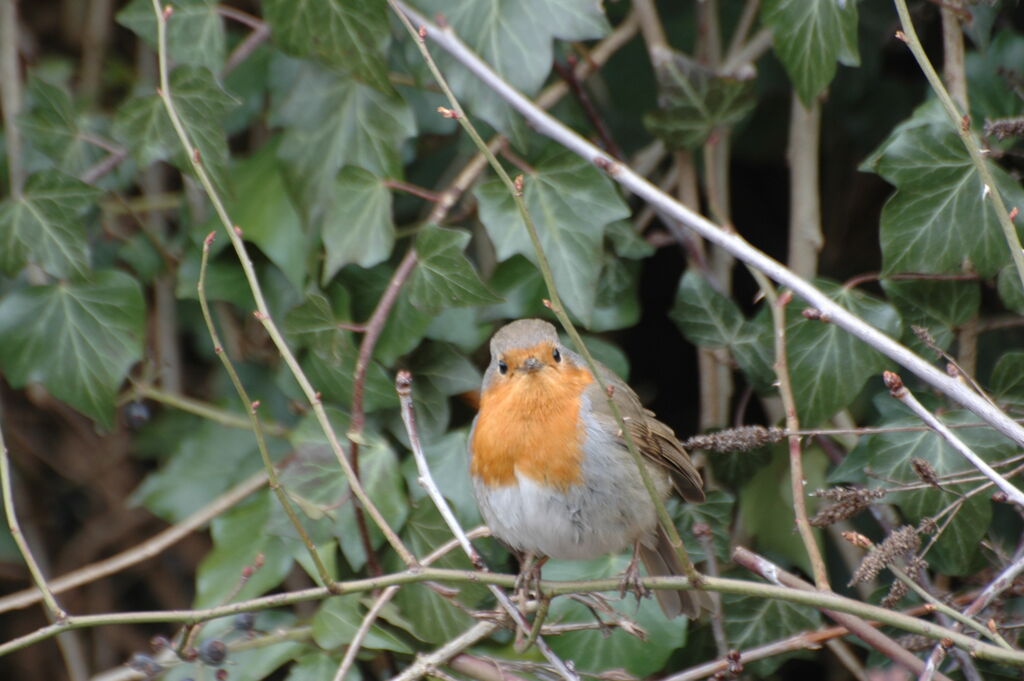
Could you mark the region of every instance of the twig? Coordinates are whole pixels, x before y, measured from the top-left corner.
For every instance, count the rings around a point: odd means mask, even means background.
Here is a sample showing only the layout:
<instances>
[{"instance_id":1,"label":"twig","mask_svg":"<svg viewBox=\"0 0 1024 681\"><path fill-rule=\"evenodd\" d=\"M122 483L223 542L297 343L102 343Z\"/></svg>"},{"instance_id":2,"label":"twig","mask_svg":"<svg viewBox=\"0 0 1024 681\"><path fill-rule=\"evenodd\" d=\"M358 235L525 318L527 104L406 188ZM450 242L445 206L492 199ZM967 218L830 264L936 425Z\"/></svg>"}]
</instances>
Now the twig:
<instances>
[{"instance_id":1,"label":"twig","mask_svg":"<svg viewBox=\"0 0 1024 681\"><path fill-rule=\"evenodd\" d=\"M10 192L11 197L17 199L21 198L25 175L22 158L20 129L17 124L16 118L21 109L22 86L18 56L19 33L18 28L17 1L13 0L0 0L0 108L2 112Z\"/></svg>"},{"instance_id":2,"label":"twig","mask_svg":"<svg viewBox=\"0 0 1024 681\"><path fill-rule=\"evenodd\" d=\"M1015 561L1005 568L975 599L964 611L965 615L973 617L985 608L1001 593L1012 585L1016 577L1024 571L1024 552L1020 552Z\"/></svg>"},{"instance_id":3,"label":"twig","mask_svg":"<svg viewBox=\"0 0 1024 681\"><path fill-rule=\"evenodd\" d=\"M990 466L969 447L950 429L921 404L911 392L906 388L898 374L888 371L883 374L886 385L893 397L901 401L922 420L938 433L955 449L1005 493L1016 504L1024 509L1024 494Z\"/></svg>"},{"instance_id":4,"label":"twig","mask_svg":"<svg viewBox=\"0 0 1024 681\"><path fill-rule=\"evenodd\" d=\"M400 674L393 677L391 681L413 681L432 672L436 666L446 662L459 653L492 634L501 625L490 621L480 621L458 636L452 639L443 646L431 653L419 656L413 664L408 667Z\"/></svg>"},{"instance_id":5,"label":"twig","mask_svg":"<svg viewBox=\"0 0 1024 681\"><path fill-rule=\"evenodd\" d=\"M229 74L249 57L259 46L269 38L270 34L270 27L265 23L260 21L260 25L254 28L247 37L234 48L226 60L221 72L222 77Z\"/></svg>"},{"instance_id":6,"label":"twig","mask_svg":"<svg viewBox=\"0 0 1024 681\"><path fill-rule=\"evenodd\" d=\"M943 67L943 74L951 96L962 111L969 111L964 49L963 33L958 16L957 10L943 4L940 8L942 24L944 62Z\"/></svg>"},{"instance_id":7,"label":"twig","mask_svg":"<svg viewBox=\"0 0 1024 681\"><path fill-rule=\"evenodd\" d=\"M655 506L659 520L669 537L670 542L678 556L686 574L695 584L699 584L701 578L689 558L681 538L661 497L657 492L646 463L622 417L621 410L606 386L594 359L562 305L550 268L535 226L523 200L522 179L514 183L479 135L432 58L426 45L427 24L422 22L418 32L412 25L409 17L422 18L398 0L387 0L416 42L419 49L436 80L448 98L453 109L448 113L456 119L471 138L508 189L516 205L531 240L540 270L551 300L547 304L561 323L585 361L601 391L606 395L610 410L621 432L650 498ZM429 31L432 35L438 29L431 27ZM603 158L608 156L601 151Z\"/></svg>"},{"instance_id":8,"label":"twig","mask_svg":"<svg viewBox=\"0 0 1024 681\"><path fill-rule=\"evenodd\" d=\"M254 435L270 488L274 493L306 549L323 584L329 586L333 584L334 578L328 571L314 543L306 531L277 475L276 467L269 454L263 428L257 413L259 403L251 399L236 371L232 362L224 351L211 314L205 291L205 284L210 248L216 233L212 232L204 239L197 289L201 309L215 353L220 360L243 405L247 410L251 429Z\"/></svg>"},{"instance_id":9,"label":"twig","mask_svg":"<svg viewBox=\"0 0 1024 681\"><path fill-rule=\"evenodd\" d=\"M819 158L820 153L821 103L817 97L809 107L805 107L794 89L791 98L791 108L787 157L790 173L790 204L789 243L787 265L796 274L810 280L817 275L819 254L824 244L821 222Z\"/></svg>"},{"instance_id":10,"label":"twig","mask_svg":"<svg viewBox=\"0 0 1024 681\"><path fill-rule=\"evenodd\" d=\"M160 0L151 0L157 18L158 54L160 85L158 92L181 144L185 150L193 168L225 229L238 257L257 306L256 317L261 323L292 373L310 404L333 452L348 479L350 488L356 498L371 516L390 545L407 565L415 565L415 558L398 536L366 493L342 449L317 392L301 368L270 315L262 290L238 227L233 224L199 157L198 149L191 142L179 116L170 91L166 43L166 24L173 10L161 7Z\"/></svg>"},{"instance_id":11,"label":"twig","mask_svg":"<svg viewBox=\"0 0 1024 681\"><path fill-rule=\"evenodd\" d=\"M114 556L83 567L51 580L49 584L53 594L61 593L121 571L159 554L189 534L266 484L266 475L261 472L238 484L186 518L139 544ZM29 606L42 598L37 589L27 589L0 598L0 613Z\"/></svg>"},{"instance_id":12,"label":"twig","mask_svg":"<svg viewBox=\"0 0 1024 681\"><path fill-rule=\"evenodd\" d=\"M404 370L399 372L396 378L396 390L400 398L401 414L410 443L419 476L418 480L425 489L447 525L476 569L485 572L489 570L475 549L434 481L421 445L415 422L415 412L412 397L412 378L409 372ZM578 681L576 674L556 655L539 635L534 635L533 639L538 648L566 681ZM507 613L522 630L529 631L530 629L524 617L501 588L493 585L489 589ZM538 615L537 622L543 621Z\"/></svg>"},{"instance_id":13,"label":"twig","mask_svg":"<svg viewBox=\"0 0 1024 681\"><path fill-rule=\"evenodd\" d=\"M980 178L986 194L990 198L1020 280L1024 285L1024 252L1016 229L1004 203L999 189L994 180L979 146L970 128L969 111L960 109L949 94L928 58L926 53L917 35L905 0L894 0L903 30L897 33L897 37L906 43L936 95L945 109L952 124L968 152ZM963 94L966 99L966 85Z\"/></svg>"},{"instance_id":14,"label":"twig","mask_svg":"<svg viewBox=\"0 0 1024 681\"><path fill-rule=\"evenodd\" d=\"M224 426L246 430L251 429L252 425L248 418L219 408L208 403L183 395L167 391L146 382L137 382L117 400L119 405L137 398L146 398L165 405L196 415ZM267 434L276 437L287 437L290 432L288 428L276 423L264 423L262 427Z\"/></svg>"},{"instance_id":15,"label":"twig","mask_svg":"<svg viewBox=\"0 0 1024 681\"><path fill-rule=\"evenodd\" d=\"M710 595L713 607L711 615L711 625L717 653L721 657L725 657L728 652L728 641L724 627L724 616L720 594L711 592ZM715 551L712 529L706 523L697 523L692 529L701 545L705 555L706 575L716 577L720 574Z\"/></svg>"},{"instance_id":16,"label":"twig","mask_svg":"<svg viewBox=\"0 0 1024 681\"><path fill-rule=\"evenodd\" d=\"M68 616L65 610L59 605L54 596L21 531L15 510L11 482L8 452L0 428L0 486L2 486L3 505L10 533L29 570L32 579L36 586L49 613L57 624L63 622Z\"/></svg>"},{"instance_id":17,"label":"twig","mask_svg":"<svg viewBox=\"0 0 1024 681\"><path fill-rule=\"evenodd\" d=\"M916 674L920 674L925 666L923 662L888 636L874 628L860 617L827 608L821 608L822 612L860 638L885 656ZM733 557L738 564L758 574L773 583L803 590L814 590L813 586L786 572L770 561L739 546L734 552ZM950 681L948 677L940 676L945 681ZM974 643L975 639L967 639Z\"/></svg>"},{"instance_id":18,"label":"twig","mask_svg":"<svg viewBox=\"0 0 1024 681\"><path fill-rule=\"evenodd\" d=\"M759 4L759 0L746 0L740 18L737 22L726 53L725 62L731 61L732 56L739 52L742 47L747 40L749 33L758 14Z\"/></svg>"},{"instance_id":19,"label":"twig","mask_svg":"<svg viewBox=\"0 0 1024 681\"><path fill-rule=\"evenodd\" d=\"M580 156L596 163L613 179L660 210L790 289L810 304L826 313L834 323L919 376L928 383L972 411L1019 444L1024 445L1024 429L1004 413L994 408L959 382L947 376L910 350L839 305L812 284L801 278L739 236L728 232L682 205L627 167L613 160L605 153L569 129L510 86L458 39L450 28L441 29L400 1L396 1L401 10L417 24L423 26L432 39L525 117L535 130L559 143Z\"/></svg>"}]
</instances>

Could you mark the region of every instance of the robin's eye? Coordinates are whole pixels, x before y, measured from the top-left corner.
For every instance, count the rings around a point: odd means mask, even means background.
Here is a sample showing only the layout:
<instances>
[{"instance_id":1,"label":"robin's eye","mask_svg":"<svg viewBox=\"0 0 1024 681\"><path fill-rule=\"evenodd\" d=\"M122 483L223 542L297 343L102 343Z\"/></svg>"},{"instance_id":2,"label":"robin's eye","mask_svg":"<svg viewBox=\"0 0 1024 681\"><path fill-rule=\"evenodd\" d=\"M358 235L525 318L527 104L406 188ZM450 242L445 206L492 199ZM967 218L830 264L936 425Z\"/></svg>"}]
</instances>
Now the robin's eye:
<instances>
[{"instance_id":1,"label":"robin's eye","mask_svg":"<svg viewBox=\"0 0 1024 681\"><path fill-rule=\"evenodd\" d=\"M556 347L553 351L552 355L555 362L560 362L561 360L561 355L558 349Z\"/></svg>"},{"instance_id":2,"label":"robin's eye","mask_svg":"<svg viewBox=\"0 0 1024 681\"><path fill-rule=\"evenodd\" d=\"M499 372L504 375L508 373L508 366L506 362L500 359L498 363Z\"/></svg>"}]
</instances>

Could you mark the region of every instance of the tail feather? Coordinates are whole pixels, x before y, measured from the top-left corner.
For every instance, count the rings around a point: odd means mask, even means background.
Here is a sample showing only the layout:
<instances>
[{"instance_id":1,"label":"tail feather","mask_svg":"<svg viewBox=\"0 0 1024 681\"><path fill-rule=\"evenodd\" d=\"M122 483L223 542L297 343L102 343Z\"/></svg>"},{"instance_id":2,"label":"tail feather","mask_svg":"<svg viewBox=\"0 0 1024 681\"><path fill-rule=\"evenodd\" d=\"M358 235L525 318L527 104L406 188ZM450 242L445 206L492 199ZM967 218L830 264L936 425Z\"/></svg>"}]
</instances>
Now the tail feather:
<instances>
[{"instance_id":1,"label":"tail feather","mask_svg":"<svg viewBox=\"0 0 1024 681\"><path fill-rule=\"evenodd\" d=\"M671 576L684 574L683 568L664 528L659 523L653 547L640 542L640 557L650 576ZM702 610L711 610L712 606L709 596L705 592L692 590L688 591L659 589L654 592L661 608L668 619L684 615L691 619L699 618Z\"/></svg>"}]
</instances>

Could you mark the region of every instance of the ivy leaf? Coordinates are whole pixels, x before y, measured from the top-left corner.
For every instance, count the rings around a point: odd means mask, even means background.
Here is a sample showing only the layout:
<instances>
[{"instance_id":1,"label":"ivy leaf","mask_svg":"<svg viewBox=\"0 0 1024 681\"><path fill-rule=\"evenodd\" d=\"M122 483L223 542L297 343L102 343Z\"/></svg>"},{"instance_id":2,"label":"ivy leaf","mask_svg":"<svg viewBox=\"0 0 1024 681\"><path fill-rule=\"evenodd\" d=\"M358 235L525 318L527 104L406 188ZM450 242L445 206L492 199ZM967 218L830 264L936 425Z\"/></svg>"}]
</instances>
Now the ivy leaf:
<instances>
[{"instance_id":1,"label":"ivy leaf","mask_svg":"<svg viewBox=\"0 0 1024 681\"><path fill-rule=\"evenodd\" d=\"M994 275L1010 258L1005 239L980 177L962 142L947 120L938 118L935 104L919 107L912 120L898 127L862 167L876 172L897 188L882 210L880 239L885 273L908 271L944 273L961 271L968 264L982 276ZM1024 192L1018 183L994 163L985 161L1003 198L1008 205L1024 205Z\"/></svg>"},{"instance_id":2,"label":"ivy leaf","mask_svg":"<svg viewBox=\"0 0 1024 681\"><path fill-rule=\"evenodd\" d=\"M424 454L434 480L442 494L449 502L463 526L472 527L482 522L476 501L472 492L472 482L469 475L467 440L469 431L465 428L448 432L431 444L424 445ZM419 482L419 473L415 462L411 456L403 461L402 468L411 497L416 504L427 498L427 492Z\"/></svg>"},{"instance_id":3,"label":"ivy leaf","mask_svg":"<svg viewBox=\"0 0 1024 681\"><path fill-rule=\"evenodd\" d=\"M476 305L496 302L501 300L485 286L463 252L471 236L466 232L429 225L420 231L415 242L418 261L408 283L410 299L413 304L424 309L432 309L452 305Z\"/></svg>"},{"instance_id":4,"label":"ivy leaf","mask_svg":"<svg viewBox=\"0 0 1024 681\"><path fill-rule=\"evenodd\" d=\"M685 646L688 632L688 621L684 619L667 620L653 595L640 601L639 605L628 593L624 598L608 604L622 615L636 622L647 635L643 639L618 628L610 632L596 630L569 632L550 639L550 646L563 658L574 660L579 669L597 674L610 669L624 668L637 677L646 677L663 669L672 650ZM545 565L543 572L544 579L561 580L591 579L601 576L620 575L628 564L628 554L615 554L588 561L568 561L552 560ZM593 614L585 605L563 596L552 600L549 614L553 621L578 622L592 621Z\"/></svg>"},{"instance_id":5,"label":"ivy leaf","mask_svg":"<svg viewBox=\"0 0 1024 681\"><path fill-rule=\"evenodd\" d=\"M693 530L695 524L702 523L711 528L713 550L719 561L728 561L730 553L730 527L732 523L735 504L735 498L727 492L719 490L708 491L706 502L699 504L684 503L676 497L670 498L670 511L683 539L692 561L699 562L706 560L706 551Z\"/></svg>"},{"instance_id":6,"label":"ivy leaf","mask_svg":"<svg viewBox=\"0 0 1024 681\"><path fill-rule=\"evenodd\" d=\"M348 292L340 287L335 290L334 302L321 293L309 292L301 304L289 310L285 317L283 329L287 337L299 346L313 348L322 352L332 351L339 343L351 343L351 339L338 327L339 323L351 321Z\"/></svg>"},{"instance_id":7,"label":"ivy leaf","mask_svg":"<svg viewBox=\"0 0 1024 681\"><path fill-rule=\"evenodd\" d=\"M455 3L445 0L421 0L416 6L427 16L443 15L449 26L486 62L491 65L504 80L529 97L537 92L549 73L554 56L552 43L554 38L570 41L595 39L604 35L609 29L600 4L591 0L524 0L496 3L491 0L465 0ZM497 129L509 132L512 126L512 109L472 74L446 54L435 55L439 65L460 100L466 106Z\"/></svg>"},{"instance_id":8,"label":"ivy leaf","mask_svg":"<svg viewBox=\"0 0 1024 681\"><path fill-rule=\"evenodd\" d=\"M312 628L313 638L320 647L331 650L351 642L365 617L365 611L360 602L361 594L355 593L329 598L321 605L313 619ZM364 648L375 650L386 650L406 654L411 653L412 649L399 638L378 624L374 624L367 633L362 644Z\"/></svg>"},{"instance_id":9,"label":"ivy leaf","mask_svg":"<svg viewBox=\"0 0 1024 681\"><path fill-rule=\"evenodd\" d=\"M744 650L752 648L793 635L802 631L812 631L821 626L821 616L813 607L784 601L734 594L722 594L722 607L729 615L724 622L727 639L731 647ZM769 678L785 660L797 657L807 657L809 651L795 651L744 664L744 669L749 668L750 673L759 678Z\"/></svg>"},{"instance_id":10,"label":"ivy leaf","mask_svg":"<svg viewBox=\"0 0 1024 681\"><path fill-rule=\"evenodd\" d=\"M1009 351L1000 357L992 371L990 382L990 387L993 393L1002 401L1008 402L1016 406L1024 405L1024 351Z\"/></svg>"},{"instance_id":11,"label":"ivy leaf","mask_svg":"<svg viewBox=\"0 0 1024 681\"><path fill-rule=\"evenodd\" d=\"M652 133L673 148L692 148L703 144L717 127L736 124L746 116L756 104L754 80L718 75L712 70L681 53L673 50L664 52L654 67L658 83L658 110L645 117L644 124Z\"/></svg>"},{"instance_id":12,"label":"ivy leaf","mask_svg":"<svg viewBox=\"0 0 1024 681\"><path fill-rule=\"evenodd\" d=\"M141 358L144 320L144 304L139 284L128 275L118 271L104 270L96 272L90 280L24 288L7 295L0 304L0 365L12 386L19 388L30 382L40 382L56 397L86 414L108 429L113 424L114 404L117 392L130 367Z\"/></svg>"},{"instance_id":13,"label":"ivy leaf","mask_svg":"<svg viewBox=\"0 0 1024 681\"><path fill-rule=\"evenodd\" d=\"M314 57L329 66L345 70L372 86L384 92L392 92L384 52L389 36L386 4L375 0L266 0L262 3L265 19L270 24L273 41L289 54L300 57Z\"/></svg>"},{"instance_id":14,"label":"ivy leaf","mask_svg":"<svg viewBox=\"0 0 1024 681\"><path fill-rule=\"evenodd\" d=\"M346 264L354 263L364 268L372 267L386 260L390 255L394 244L395 232L391 209L391 192L376 175L356 166L345 166L337 176L333 198L326 212L322 231L326 256L322 279L324 285Z\"/></svg>"},{"instance_id":15,"label":"ivy leaf","mask_svg":"<svg viewBox=\"0 0 1024 681\"><path fill-rule=\"evenodd\" d=\"M26 91L31 107L18 117L18 124L33 147L50 157L59 169L73 175L81 172L99 159L103 153L98 147L84 140L78 116L71 98L64 89L33 76L28 82Z\"/></svg>"},{"instance_id":16,"label":"ivy leaf","mask_svg":"<svg viewBox=\"0 0 1024 681\"><path fill-rule=\"evenodd\" d=\"M167 34L168 54L173 62L203 67L213 72L219 72L224 64L226 43L223 22L217 8L218 3L214 0L174 0L172 13L167 21ZM157 49L157 18L154 12L152 0L133 0L116 15L117 22L136 33L153 49Z\"/></svg>"},{"instance_id":17,"label":"ivy leaf","mask_svg":"<svg viewBox=\"0 0 1024 681\"><path fill-rule=\"evenodd\" d=\"M470 361L447 344L432 342L424 344L409 360L408 365L414 377L413 396L419 432L424 444L436 441L447 430L450 414L449 396L479 389L482 376ZM391 426L397 438L407 443L407 434L399 416L397 414Z\"/></svg>"},{"instance_id":18,"label":"ivy leaf","mask_svg":"<svg viewBox=\"0 0 1024 681\"><path fill-rule=\"evenodd\" d=\"M229 154L226 136L222 122L226 114L238 104L238 100L228 93L205 67L183 65L173 71L170 78L170 88L174 104L192 144L198 149L201 161L220 191L227 187L226 172ZM121 107L114 118L114 136L133 151L141 164L146 165L158 160L172 159L182 171L191 171L191 163L183 152L163 104L157 94L134 98Z\"/></svg>"},{"instance_id":19,"label":"ivy leaf","mask_svg":"<svg viewBox=\"0 0 1024 681\"><path fill-rule=\"evenodd\" d=\"M525 183L524 198L530 215L536 226L542 247L550 263L554 280L560 295L573 315L589 327L602 263L602 246L605 227L610 223L629 216L629 210L608 178L586 161L567 151L550 148L536 162ZM481 219L495 248L499 261L504 261L516 254L521 254L536 264L536 255L524 223L510 194L501 182L494 180L481 184L475 192Z\"/></svg>"},{"instance_id":20,"label":"ivy leaf","mask_svg":"<svg viewBox=\"0 0 1024 681\"><path fill-rule=\"evenodd\" d=\"M964 324L978 314L981 298L980 284L976 281L940 280L903 280L883 278L880 283L887 296L900 312L903 319L910 322L936 320L949 327L954 327Z\"/></svg>"},{"instance_id":21,"label":"ivy leaf","mask_svg":"<svg viewBox=\"0 0 1024 681\"><path fill-rule=\"evenodd\" d=\"M783 64L802 102L808 107L832 80L836 71L836 60L851 66L859 64L857 45L857 2L850 0L845 2L838 0L815 1L799 0L765 0L762 6L761 20L772 32L775 53Z\"/></svg>"},{"instance_id":22,"label":"ivy leaf","mask_svg":"<svg viewBox=\"0 0 1024 681\"><path fill-rule=\"evenodd\" d=\"M1015 266L1011 264L1003 268L999 273L997 283L997 288L999 296L1004 305L1011 310L1020 314L1024 314L1024 288L1022 285L1020 275Z\"/></svg>"},{"instance_id":23,"label":"ivy leaf","mask_svg":"<svg viewBox=\"0 0 1024 681\"><path fill-rule=\"evenodd\" d=\"M295 175L300 202L307 216L318 217L330 204L335 192L335 178L339 170L346 165L359 166L379 176L401 177L402 164L399 152L404 141L416 132L411 110L397 94L386 94L341 74L301 60L278 57L271 63L271 124L285 127L284 140L278 152Z\"/></svg>"},{"instance_id":24,"label":"ivy leaf","mask_svg":"<svg viewBox=\"0 0 1024 681\"><path fill-rule=\"evenodd\" d=\"M294 550L304 550L298 542L265 533L263 530L278 500L265 488L237 506L215 517L210 525L214 547L200 563L196 577L196 594L194 607L209 607L231 598L249 599L263 594L279 585L290 572L294 562L293 554ZM248 578L239 590L239 578L245 567L253 564L258 554L263 556L263 565Z\"/></svg>"},{"instance_id":25,"label":"ivy leaf","mask_svg":"<svg viewBox=\"0 0 1024 681\"><path fill-rule=\"evenodd\" d=\"M803 426L811 427L830 417L837 411L847 406L858 394L868 379L887 366L885 358L875 350L832 323L803 318L798 305L790 305L787 326L787 353L798 413ZM818 287L836 302L890 336L898 336L901 328L900 318L892 306L857 290L845 288L827 280L817 280Z\"/></svg>"},{"instance_id":26,"label":"ivy leaf","mask_svg":"<svg viewBox=\"0 0 1024 681\"><path fill-rule=\"evenodd\" d=\"M81 219L94 204L99 194L98 190L74 178L54 170L48 170L29 175L20 197L9 197L0 202L0 267L6 274L13 274L29 263L36 263L52 276L61 278L85 274L90 266L85 230Z\"/></svg>"},{"instance_id":27,"label":"ivy leaf","mask_svg":"<svg viewBox=\"0 0 1024 681\"><path fill-rule=\"evenodd\" d=\"M680 282L675 301L669 315L689 342L704 347L720 347L729 349L754 386L764 392L770 387L775 378L773 366L773 342L770 324L766 325L745 319L735 302L714 289L707 280L697 271L690 269L684 275Z\"/></svg>"},{"instance_id":28,"label":"ivy leaf","mask_svg":"<svg viewBox=\"0 0 1024 681\"><path fill-rule=\"evenodd\" d=\"M924 429L882 432L864 437L830 476L831 481L861 482L871 487L880 487L920 481L910 462L916 457L926 460L939 476L976 470L935 431ZM946 574L968 574L976 569L979 555L976 547L987 530L991 515L991 504L985 495L975 495L966 499L928 555L928 559L935 569ZM1017 451L1013 443L990 427L962 427L977 420L973 414L963 411L952 411L938 416L943 422L956 428L957 435L983 459L989 463L1009 457ZM890 494L887 498L900 507L911 523L937 512L977 483L965 483L960 485L944 485L945 491L930 488ZM918 418L901 415L884 421L878 425L897 428L922 425Z\"/></svg>"},{"instance_id":29,"label":"ivy leaf","mask_svg":"<svg viewBox=\"0 0 1024 681\"><path fill-rule=\"evenodd\" d=\"M1024 39L1017 33L1005 28L1000 30L988 46L983 49L968 51L965 57L965 68L971 92L970 99L972 113L977 121L1020 115L1020 105L1021 99L1018 88L1014 87L1010 79L1024 61ZM972 8L972 14L976 14L974 10L983 8Z\"/></svg>"}]
</instances>

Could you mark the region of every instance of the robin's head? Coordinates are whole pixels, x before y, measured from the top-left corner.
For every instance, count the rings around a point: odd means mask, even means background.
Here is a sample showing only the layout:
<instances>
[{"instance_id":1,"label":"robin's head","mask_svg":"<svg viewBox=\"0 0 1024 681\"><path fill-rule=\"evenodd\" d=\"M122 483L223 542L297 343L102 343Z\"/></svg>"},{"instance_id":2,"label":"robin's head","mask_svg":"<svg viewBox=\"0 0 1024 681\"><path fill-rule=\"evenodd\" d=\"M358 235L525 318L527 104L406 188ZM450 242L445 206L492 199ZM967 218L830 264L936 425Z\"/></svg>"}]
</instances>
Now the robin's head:
<instances>
[{"instance_id":1,"label":"robin's head","mask_svg":"<svg viewBox=\"0 0 1024 681\"><path fill-rule=\"evenodd\" d=\"M491 360L484 383L490 383L501 380L512 381L534 377L548 377L577 366L576 356L560 343L555 327L546 321L535 319L525 319L512 322L501 328L491 339Z\"/></svg>"}]
</instances>

